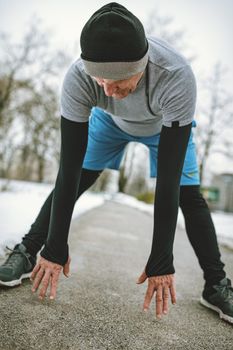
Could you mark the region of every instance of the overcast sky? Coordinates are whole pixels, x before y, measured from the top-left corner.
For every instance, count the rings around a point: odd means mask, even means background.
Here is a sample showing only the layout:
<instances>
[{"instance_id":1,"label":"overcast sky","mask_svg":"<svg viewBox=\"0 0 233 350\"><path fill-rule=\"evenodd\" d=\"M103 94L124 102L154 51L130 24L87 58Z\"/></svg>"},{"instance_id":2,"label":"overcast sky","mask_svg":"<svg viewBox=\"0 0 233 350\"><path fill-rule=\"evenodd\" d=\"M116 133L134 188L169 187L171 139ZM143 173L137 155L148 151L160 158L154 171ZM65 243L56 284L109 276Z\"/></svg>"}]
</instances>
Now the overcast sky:
<instances>
[{"instance_id":1,"label":"overcast sky","mask_svg":"<svg viewBox=\"0 0 233 350\"><path fill-rule=\"evenodd\" d=\"M145 24L150 13L157 11L161 16L173 18L173 22L172 29L176 30L183 29L186 33L185 37L189 48L197 57L192 65L198 79L202 78L202 72L205 74L210 74L215 63L219 61L228 68L228 72L224 79L225 87L229 93L233 94L233 50L232 46L233 20L233 0L122 0L118 2L126 7L138 17ZM82 27L93 13L99 8L110 1L94 0L87 0L83 1L73 0L0 0L0 31L5 31L13 36L14 39L19 40L28 29L28 25L31 19L36 17L42 20L43 28L52 30L54 46L59 47L63 50L70 50L75 47L75 42L77 49L77 57L79 54L79 39ZM224 170L230 169L227 162Z\"/></svg>"}]
</instances>

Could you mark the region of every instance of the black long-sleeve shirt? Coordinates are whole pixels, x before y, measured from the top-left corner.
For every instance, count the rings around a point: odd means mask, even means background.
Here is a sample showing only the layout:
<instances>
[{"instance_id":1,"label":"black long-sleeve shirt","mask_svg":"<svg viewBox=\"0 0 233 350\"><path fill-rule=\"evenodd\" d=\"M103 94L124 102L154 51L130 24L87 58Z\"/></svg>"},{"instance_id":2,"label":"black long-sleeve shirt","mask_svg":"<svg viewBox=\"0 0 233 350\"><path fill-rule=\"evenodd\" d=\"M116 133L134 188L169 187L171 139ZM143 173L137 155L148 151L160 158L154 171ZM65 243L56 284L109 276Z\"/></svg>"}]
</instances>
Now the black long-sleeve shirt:
<instances>
[{"instance_id":1,"label":"black long-sleeve shirt","mask_svg":"<svg viewBox=\"0 0 233 350\"><path fill-rule=\"evenodd\" d=\"M68 234L73 211L78 191L81 174L82 165L86 151L88 135L88 122L80 123L70 121L61 116L61 141L60 162L59 169L55 185L51 207L51 213L47 240L40 254L41 256L50 261L63 265L65 264L68 258Z\"/></svg>"},{"instance_id":2,"label":"black long-sleeve shirt","mask_svg":"<svg viewBox=\"0 0 233 350\"><path fill-rule=\"evenodd\" d=\"M173 243L176 226L179 200L179 184L184 160L191 129L192 123L182 127L178 126L174 123L173 127L162 126L158 151L157 179L156 188L154 210L154 224L153 239L151 251L146 267L146 272L147 276L170 274L175 272L173 264ZM50 261L63 265L65 264L68 258L68 234L74 206L79 184L83 160L85 155L87 145L88 133L88 122L75 122L67 119L61 116L61 141L60 164L55 186L52 204L48 236L47 240L44 247L41 252L41 256Z\"/></svg>"}]
</instances>

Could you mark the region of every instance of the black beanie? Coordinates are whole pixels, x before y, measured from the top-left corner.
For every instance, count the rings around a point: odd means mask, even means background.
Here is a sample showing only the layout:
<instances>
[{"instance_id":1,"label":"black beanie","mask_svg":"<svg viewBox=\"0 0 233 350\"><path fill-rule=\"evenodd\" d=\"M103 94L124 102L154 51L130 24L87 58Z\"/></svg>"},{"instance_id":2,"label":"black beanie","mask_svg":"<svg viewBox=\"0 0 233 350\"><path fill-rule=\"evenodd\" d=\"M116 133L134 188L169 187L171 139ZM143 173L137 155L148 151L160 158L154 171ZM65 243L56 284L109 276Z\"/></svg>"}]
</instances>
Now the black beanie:
<instances>
[{"instance_id":1,"label":"black beanie","mask_svg":"<svg viewBox=\"0 0 233 350\"><path fill-rule=\"evenodd\" d=\"M81 34L80 42L81 46L81 57L84 63L85 70L89 75L109 79L124 79L129 77L144 70L148 60L148 45L143 26L139 19L123 6L114 2L105 5L95 12L87 22L83 28Z\"/></svg>"}]
</instances>

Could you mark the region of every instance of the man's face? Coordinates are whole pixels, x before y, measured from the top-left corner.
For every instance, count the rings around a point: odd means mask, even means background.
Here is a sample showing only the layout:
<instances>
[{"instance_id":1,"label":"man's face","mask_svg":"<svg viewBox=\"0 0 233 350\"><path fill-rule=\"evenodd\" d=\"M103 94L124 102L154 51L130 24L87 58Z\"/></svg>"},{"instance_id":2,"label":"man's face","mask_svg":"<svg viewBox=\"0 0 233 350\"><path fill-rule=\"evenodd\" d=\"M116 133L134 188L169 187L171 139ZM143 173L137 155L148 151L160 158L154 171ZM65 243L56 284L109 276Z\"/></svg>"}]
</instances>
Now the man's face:
<instances>
[{"instance_id":1,"label":"man's face","mask_svg":"<svg viewBox=\"0 0 233 350\"><path fill-rule=\"evenodd\" d=\"M136 89L137 85L143 74L143 72L141 72L134 75L127 79L121 80L115 80L105 79L97 77L91 77L97 82L99 86L101 86L104 90L105 95L108 96L118 99L122 99L129 95L131 93Z\"/></svg>"}]
</instances>

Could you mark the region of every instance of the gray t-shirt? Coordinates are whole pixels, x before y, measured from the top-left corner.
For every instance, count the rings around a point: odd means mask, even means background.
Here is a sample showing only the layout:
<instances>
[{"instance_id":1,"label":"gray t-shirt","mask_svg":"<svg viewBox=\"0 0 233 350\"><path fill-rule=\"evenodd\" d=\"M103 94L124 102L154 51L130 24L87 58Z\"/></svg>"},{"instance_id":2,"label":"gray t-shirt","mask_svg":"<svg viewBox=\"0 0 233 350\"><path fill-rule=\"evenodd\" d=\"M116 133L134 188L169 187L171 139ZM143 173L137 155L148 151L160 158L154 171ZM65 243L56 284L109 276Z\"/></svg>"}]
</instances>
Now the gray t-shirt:
<instances>
[{"instance_id":1,"label":"gray t-shirt","mask_svg":"<svg viewBox=\"0 0 233 350\"><path fill-rule=\"evenodd\" d=\"M85 73L83 64L80 58L75 61L68 70L65 76L62 88L61 97L61 114L66 118L73 121L82 122L88 121L90 116L92 107L98 107L102 109L111 116L115 123L124 131L135 136L150 136L159 133L163 125L171 127L173 121L180 126L184 126L192 122L194 116L196 101L196 81L190 65L184 57L166 42L160 39L148 36L149 48L149 60L145 71L135 91L124 98L119 100L106 96L103 89L90 76Z\"/></svg>"}]
</instances>

